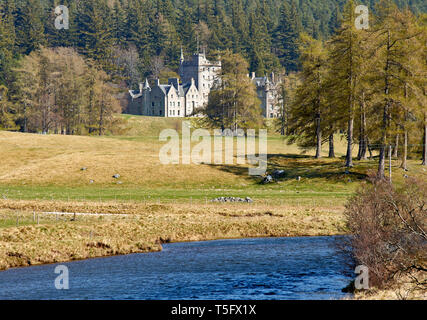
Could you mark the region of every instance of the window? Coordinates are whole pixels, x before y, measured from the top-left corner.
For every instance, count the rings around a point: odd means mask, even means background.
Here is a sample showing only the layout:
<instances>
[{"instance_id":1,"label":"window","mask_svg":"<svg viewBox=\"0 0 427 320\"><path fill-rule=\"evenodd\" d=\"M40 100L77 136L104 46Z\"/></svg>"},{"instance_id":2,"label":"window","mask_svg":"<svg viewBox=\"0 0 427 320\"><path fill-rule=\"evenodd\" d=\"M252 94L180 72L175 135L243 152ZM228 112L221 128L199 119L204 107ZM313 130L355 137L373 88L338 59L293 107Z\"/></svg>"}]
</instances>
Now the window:
<instances>
[{"instance_id":1,"label":"window","mask_svg":"<svg viewBox=\"0 0 427 320\"><path fill-rule=\"evenodd\" d=\"M162 110L160 110L159 113L160 116L162 116Z\"/></svg>"},{"instance_id":2,"label":"window","mask_svg":"<svg viewBox=\"0 0 427 320\"><path fill-rule=\"evenodd\" d=\"M180 107L180 102L178 102L178 107Z\"/></svg>"},{"instance_id":3,"label":"window","mask_svg":"<svg viewBox=\"0 0 427 320\"><path fill-rule=\"evenodd\" d=\"M178 110L178 117L180 114L180 110Z\"/></svg>"},{"instance_id":4,"label":"window","mask_svg":"<svg viewBox=\"0 0 427 320\"><path fill-rule=\"evenodd\" d=\"M152 107L156 106L155 105L155 102L152 102Z\"/></svg>"}]
</instances>

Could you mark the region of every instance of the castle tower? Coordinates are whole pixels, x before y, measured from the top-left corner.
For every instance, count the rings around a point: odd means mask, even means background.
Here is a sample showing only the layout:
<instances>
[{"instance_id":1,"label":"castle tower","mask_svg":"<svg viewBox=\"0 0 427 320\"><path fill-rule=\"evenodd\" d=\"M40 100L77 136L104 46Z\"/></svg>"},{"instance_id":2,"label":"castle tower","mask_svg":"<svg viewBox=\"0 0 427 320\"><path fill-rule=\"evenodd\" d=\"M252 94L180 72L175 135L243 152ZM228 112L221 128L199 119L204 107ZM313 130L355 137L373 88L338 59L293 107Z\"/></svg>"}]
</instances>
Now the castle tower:
<instances>
[{"instance_id":1,"label":"castle tower","mask_svg":"<svg viewBox=\"0 0 427 320\"><path fill-rule=\"evenodd\" d=\"M143 104L142 109L143 109L141 114L146 115L150 114L151 98L151 89L147 77L146 79L143 88L141 91L141 92L143 95Z\"/></svg>"},{"instance_id":2,"label":"castle tower","mask_svg":"<svg viewBox=\"0 0 427 320\"><path fill-rule=\"evenodd\" d=\"M221 71L221 62L212 62L206 59L205 49L202 53L195 53L190 61L185 61L182 53L180 68L179 72L183 83L191 83L191 79L194 78L195 84L200 94L200 99L203 103L207 103L209 93L215 81L218 77Z\"/></svg>"}]
</instances>

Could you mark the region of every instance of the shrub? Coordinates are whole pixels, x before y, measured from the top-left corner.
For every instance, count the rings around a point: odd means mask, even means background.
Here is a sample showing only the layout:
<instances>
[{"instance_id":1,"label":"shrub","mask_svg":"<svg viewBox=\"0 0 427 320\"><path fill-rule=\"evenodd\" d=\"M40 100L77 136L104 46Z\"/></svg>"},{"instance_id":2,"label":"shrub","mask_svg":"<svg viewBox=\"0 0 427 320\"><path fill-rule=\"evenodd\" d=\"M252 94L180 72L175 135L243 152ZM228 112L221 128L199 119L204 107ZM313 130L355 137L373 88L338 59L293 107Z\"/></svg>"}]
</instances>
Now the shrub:
<instances>
[{"instance_id":1,"label":"shrub","mask_svg":"<svg viewBox=\"0 0 427 320\"><path fill-rule=\"evenodd\" d=\"M418 288L427 289L427 282L426 278L427 270L427 236L426 232L427 222L427 183L416 179L407 179L402 187L394 187L386 180L378 181L372 179L367 183L347 202L345 214L347 219L347 226L352 234L348 242L357 264L367 266L369 270L370 287L384 288L399 279L410 279Z\"/></svg>"}]
</instances>

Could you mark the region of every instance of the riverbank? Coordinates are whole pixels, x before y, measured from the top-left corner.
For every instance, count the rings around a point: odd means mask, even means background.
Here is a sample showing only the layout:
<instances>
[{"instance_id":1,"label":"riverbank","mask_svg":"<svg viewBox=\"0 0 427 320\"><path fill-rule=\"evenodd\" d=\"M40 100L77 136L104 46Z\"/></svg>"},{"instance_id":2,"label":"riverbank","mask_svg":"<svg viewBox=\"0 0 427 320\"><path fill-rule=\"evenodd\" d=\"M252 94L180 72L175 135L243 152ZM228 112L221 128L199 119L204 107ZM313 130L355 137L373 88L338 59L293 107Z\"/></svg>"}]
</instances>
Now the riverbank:
<instances>
[{"instance_id":1,"label":"riverbank","mask_svg":"<svg viewBox=\"0 0 427 320\"><path fill-rule=\"evenodd\" d=\"M203 241L207 240L265 237L317 236L338 235L345 233L342 207L328 208L304 206L231 204L181 204L167 205L151 203L127 202L129 203L101 202L24 201L0 200L0 271L11 268L62 262L100 257L159 251L163 242ZM43 212L93 213L109 215L77 215L43 214Z\"/></svg>"},{"instance_id":2,"label":"riverbank","mask_svg":"<svg viewBox=\"0 0 427 320\"><path fill-rule=\"evenodd\" d=\"M407 277L397 279L395 283L390 287L386 289L382 289L372 288L367 291L360 291L355 293L352 299L357 300L427 300L427 292L424 286L420 285L416 286L412 280L414 280ZM424 274L423 282L427 281Z\"/></svg>"}]
</instances>

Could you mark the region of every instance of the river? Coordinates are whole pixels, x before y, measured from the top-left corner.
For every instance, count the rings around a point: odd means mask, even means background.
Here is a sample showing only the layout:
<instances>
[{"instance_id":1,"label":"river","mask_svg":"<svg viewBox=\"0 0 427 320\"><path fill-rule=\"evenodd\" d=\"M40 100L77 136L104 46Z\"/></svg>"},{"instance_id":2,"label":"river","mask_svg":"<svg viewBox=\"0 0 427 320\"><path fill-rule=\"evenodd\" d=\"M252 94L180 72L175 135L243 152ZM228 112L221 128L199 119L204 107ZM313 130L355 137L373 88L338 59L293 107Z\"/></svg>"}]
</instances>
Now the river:
<instances>
[{"instance_id":1,"label":"river","mask_svg":"<svg viewBox=\"0 0 427 320\"><path fill-rule=\"evenodd\" d=\"M294 238L264 238L165 244L162 252L92 259L65 263L69 271L69 290L55 290L55 278L59 276L54 272L56 265L47 265L7 270L0 273L0 299L106 299L179 300L183 299L210 300L309 299L339 299L345 296L341 291L351 279L341 272L347 268L333 244L337 237L298 237Z\"/></svg>"}]
</instances>

